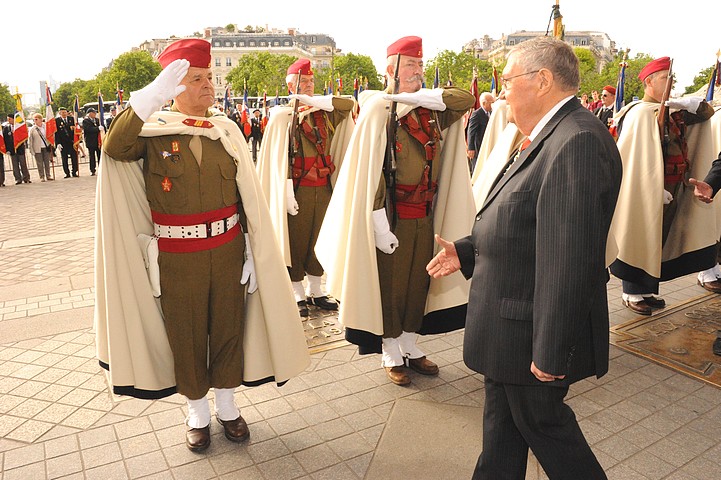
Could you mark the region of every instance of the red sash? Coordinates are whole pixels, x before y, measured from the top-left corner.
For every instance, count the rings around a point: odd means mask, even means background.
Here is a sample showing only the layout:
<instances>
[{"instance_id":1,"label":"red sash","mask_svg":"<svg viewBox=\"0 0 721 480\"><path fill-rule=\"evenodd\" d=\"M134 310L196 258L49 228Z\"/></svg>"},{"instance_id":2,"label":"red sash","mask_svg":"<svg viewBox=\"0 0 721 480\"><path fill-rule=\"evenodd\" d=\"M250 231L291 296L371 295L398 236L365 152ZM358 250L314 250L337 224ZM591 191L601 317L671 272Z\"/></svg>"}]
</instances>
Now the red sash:
<instances>
[{"instance_id":1,"label":"red sash","mask_svg":"<svg viewBox=\"0 0 721 480\"><path fill-rule=\"evenodd\" d=\"M158 238L158 247L160 251L174 253L187 253L208 250L221 246L233 240L241 231L240 223L238 223L226 232L219 235L207 238ZM194 214L167 214L151 211L152 221L157 224L173 226L181 226L202 224L205 223L210 231L210 223L216 221L229 217L238 211L236 205L226 207L211 211Z\"/></svg>"}]
</instances>

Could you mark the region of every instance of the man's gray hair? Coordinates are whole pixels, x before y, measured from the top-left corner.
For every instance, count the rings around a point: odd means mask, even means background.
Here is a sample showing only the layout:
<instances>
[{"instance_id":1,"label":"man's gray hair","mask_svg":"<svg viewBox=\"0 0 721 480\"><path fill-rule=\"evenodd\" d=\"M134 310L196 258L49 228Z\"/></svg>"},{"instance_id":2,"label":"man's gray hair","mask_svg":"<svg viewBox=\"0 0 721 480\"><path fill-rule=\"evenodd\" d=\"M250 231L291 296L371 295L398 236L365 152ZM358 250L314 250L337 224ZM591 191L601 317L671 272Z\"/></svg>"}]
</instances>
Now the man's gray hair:
<instances>
[{"instance_id":1,"label":"man's gray hair","mask_svg":"<svg viewBox=\"0 0 721 480\"><path fill-rule=\"evenodd\" d=\"M579 61L570 45L553 37L539 36L516 45L511 51L509 55L514 55L517 63L523 67L525 71L534 71L543 68L550 70L555 80L559 82L563 89L578 91L580 84Z\"/></svg>"}]
</instances>

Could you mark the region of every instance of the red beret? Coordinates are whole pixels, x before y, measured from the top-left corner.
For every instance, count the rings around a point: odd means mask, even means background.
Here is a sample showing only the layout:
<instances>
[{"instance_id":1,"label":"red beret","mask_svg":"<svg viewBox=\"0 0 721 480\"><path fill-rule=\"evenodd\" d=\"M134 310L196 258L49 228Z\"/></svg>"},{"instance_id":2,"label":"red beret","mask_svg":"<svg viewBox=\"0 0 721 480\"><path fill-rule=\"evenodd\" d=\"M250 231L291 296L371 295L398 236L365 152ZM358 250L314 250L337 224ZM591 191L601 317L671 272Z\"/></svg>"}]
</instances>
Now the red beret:
<instances>
[{"instance_id":1,"label":"red beret","mask_svg":"<svg viewBox=\"0 0 721 480\"><path fill-rule=\"evenodd\" d=\"M607 85L603 87L603 90L607 91L613 95L615 96L616 94L616 88L612 86L608 85Z\"/></svg>"},{"instance_id":2,"label":"red beret","mask_svg":"<svg viewBox=\"0 0 721 480\"><path fill-rule=\"evenodd\" d=\"M399 54L417 58L423 58L422 39L416 36L407 36L409 37L404 37L398 40L387 47L387 56Z\"/></svg>"},{"instance_id":3,"label":"red beret","mask_svg":"<svg viewBox=\"0 0 721 480\"><path fill-rule=\"evenodd\" d=\"M656 72L662 71L670 69L670 57L666 56L665 57L661 57L650 62L642 69L638 76L638 78L642 81L650 75Z\"/></svg>"},{"instance_id":4,"label":"red beret","mask_svg":"<svg viewBox=\"0 0 721 480\"><path fill-rule=\"evenodd\" d=\"M211 45L208 41L201 39L194 38L190 39L183 39L172 43L161 52L157 59L163 68L175 60L180 59L184 59L189 61L191 67L206 68L210 68L211 64L211 55L210 53Z\"/></svg>"},{"instance_id":5,"label":"red beret","mask_svg":"<svg viewBox=\"0 0 721 480\"><path fill-rule=\"evenodd\" d=\"M311 63L309 59L301 58L288 67L287 71L287 75L300 73L302 75L312 75L314 74L311 68Z\"/></svg>"}]
</instances>

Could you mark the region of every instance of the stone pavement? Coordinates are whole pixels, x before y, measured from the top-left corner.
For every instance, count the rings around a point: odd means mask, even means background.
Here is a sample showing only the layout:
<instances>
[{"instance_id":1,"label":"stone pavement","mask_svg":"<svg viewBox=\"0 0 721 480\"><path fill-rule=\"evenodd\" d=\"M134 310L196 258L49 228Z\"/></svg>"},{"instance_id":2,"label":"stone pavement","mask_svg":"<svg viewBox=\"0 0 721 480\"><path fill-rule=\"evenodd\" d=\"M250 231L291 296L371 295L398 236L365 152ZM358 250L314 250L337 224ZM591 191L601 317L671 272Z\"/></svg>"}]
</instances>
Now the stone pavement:
<instances>
[{"instance_id":1,"label":"stone pavement","mask_svg":"<svg viewBox=\"0 0 721 480\"><path fill-rule=\"evenodd\" d=\"M379 356L360 356L349 346L314 354L309 370L280 389L273 385L237 389L236 400L251 429L251 441L238 445L227 442L218 423L212 423L213 442L208 451L195 455L184 447L185 404L178 395L158 401L111 399L94 355L92 308L94 300L92 236L95 180L83 163L80 178L40 183L35 169L31 171L33 184L0 188L0 480L57 478L110 480L132 478L175 479L403 479L468 478L480 448L479 425L484 398L482 377L469 371L462 362L462 332L422 339L422 348L441 366L439 377L413 376L413 384L406 388L390 385L379 365ZM581 381L572 387L568 398L589 441L611 479L721 479L721 390L612 347L610 372L604 378ZM705 294L691 275L662 285L662 293L671 305ZM619 324L633 317L620 303L620 282L614 279L608 285L612 324ZM527 478L546 478L532 461Z\"/></svg>"}]
</instances>

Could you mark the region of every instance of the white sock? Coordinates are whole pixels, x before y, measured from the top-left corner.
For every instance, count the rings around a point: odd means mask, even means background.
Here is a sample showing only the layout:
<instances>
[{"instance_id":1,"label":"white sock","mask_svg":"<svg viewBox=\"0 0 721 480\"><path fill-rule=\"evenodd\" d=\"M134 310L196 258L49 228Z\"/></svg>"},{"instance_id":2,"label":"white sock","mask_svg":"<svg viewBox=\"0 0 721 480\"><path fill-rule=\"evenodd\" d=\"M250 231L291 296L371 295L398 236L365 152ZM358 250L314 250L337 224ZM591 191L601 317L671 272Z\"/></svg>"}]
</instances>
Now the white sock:
<instances>
[{"instance_id":1,"label":"white sock","mask_svg":"<svg viewBox=\"0 0 721 480\"><path fill-rule=\"evenodd\" d=\"M716 266L698 273L698 280L702 282L702 283L711 282L718 280L716 272Z\"/></svg>"},{"instance_id":2,"label":"white sock","mask_svg":"<svg viewBox=\"0 0 721 480\"><path fill-rule=\"evenodd\" d=\"M305 294L305 293L302 282L291 282L292 284L294 294L296 302L306 299Z\"/></svg>"},{"instance_id":3,"label":"white sock","mask_svg":"<svg viewBox=\"0 0 721 480\"><path fill-rule=\"evenodd\" d=\"M195 400L187 399L189 413L186 422L189 427L194 428L203 428L209 425L210 421L210 414L209 403L207 397Z\"/></svg>"},{"instance_id":4,"label":"white sock","mask_svg":"<svg viewBox=\"0 0 721 480\"><path fill-rule=\"evenodd\" d=\"M422 357L426 355L416 345L418 334L404 331L398 339L399 341L399 347L402 355L410 359L414 359Z\"/></svg>"},{"instance_id":5,"label":"white sock","mask_svg":"<svg viewBox=\"0 0 721 480\"><path fill-rule=\"evenodd\" d=\"M307 275L306 277L308 280L308 296L317 297L322 297L327 295L322 291L321 283L321 277L319 276Z\"/></svg>"},{"instance_id":6,"label":"white sock","mask_svg":"<svg viewBox=\"0 0 721 480\"><path fill-rule=\"evenodd\" d=\"M218 388L214 388L215 400L215 412L218 418L223 421L229 421L237 419L240 414L239 410L236 405L234 399L235 388L229 388L222 389Z\"/></svg>"},{"instance_id":7,"label":"white sock","mask_svg":"<svg viewBox=\"0 0 721 480\"><path fill-rule=\"evenodd\" d=\"M642 294L629 294L623 293L622 295L622 299L629 302L639 302L644 300L644 298L642 297L654 296L654 295L650 293Z\"/></svg>"},{"instance_id":8,"label":"white sock","mask_svg":"<svg viewBox=\"0 0 721 480\"><path fill-rule=\"evenodd\" d=\"M399 345L399 338L382 338L382 366L387 367L400 366L404 365L403 357Z\"/></svg>"}]
</instances>

